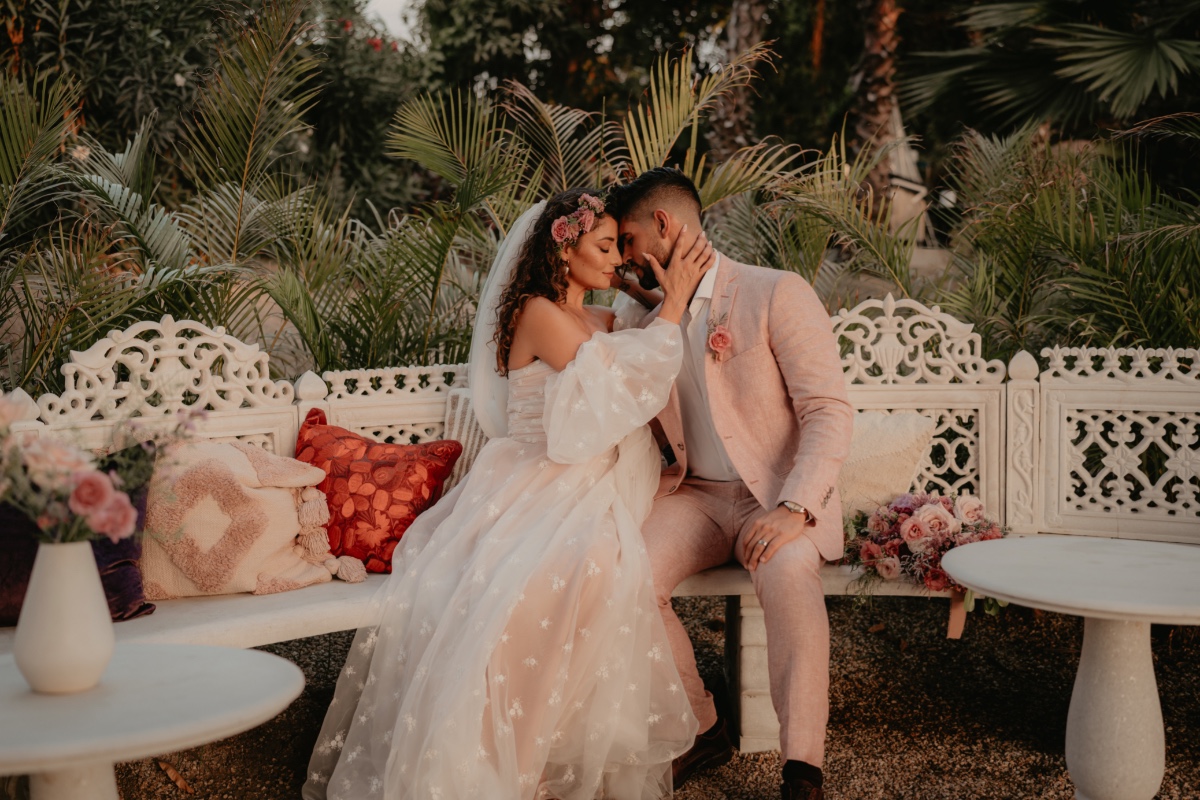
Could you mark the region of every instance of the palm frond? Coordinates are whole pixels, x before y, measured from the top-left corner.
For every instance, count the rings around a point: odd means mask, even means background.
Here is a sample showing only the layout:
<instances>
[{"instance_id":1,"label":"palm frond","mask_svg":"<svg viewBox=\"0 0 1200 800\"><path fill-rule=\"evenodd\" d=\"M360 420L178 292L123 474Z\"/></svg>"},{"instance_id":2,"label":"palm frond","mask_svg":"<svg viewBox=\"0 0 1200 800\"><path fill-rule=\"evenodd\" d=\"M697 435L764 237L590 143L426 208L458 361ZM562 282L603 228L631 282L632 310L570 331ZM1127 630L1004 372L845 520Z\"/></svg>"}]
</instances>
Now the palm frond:
<instances>
[{"instance_id":1,"label":"palm frond","mask_svg":"<svg viewBox=\"0 0 1200 800\"><path fill-rule=\"evenodd\" d=\"M155 319L160 316L164 297L185 283L196 289L202 284L201 276L187 275L179 270L151 268L137 271L126 269L127 264L110 256L113 245L110 232L82 219L71 230L59 225L44 247L31 250L17 262L11 289L24 332L20 371L14 383L33 393L62 389L58 366L65 361L71 350L84 350L110 330L123 327L141 319Z\"/></svg>"},{"instance_id":2,"label":"palm frond","mask_svg":"<svg viewBox=\"0 0 1200 800\"><path fill-rule=\"evenodd\" d=\"M692 76L692 54L689 49L678 59L662 56L652 68L646 98L630 111L624 121L625 153L635 174L665 164L679 139L688 129L692 128L692 141L683 171L697 179L695 156L699 121L705 113L712 110L720 99L737 89L747 86L756 75L754 64L774 57L768 45L761 43L751 48L720 69L696 79Z\"/></svg>"},{"instance_id":3,"label":"palm frond","mask_svg":"<svg viewBox=\"0 0 1200 800\"><path fill-rule=\"evenodd\" d=\"M577 186L585 186L595 183L602 168L601 154L607 127L597 123L598 114L560 105L543 102L529 89L515 80L507 83L507 101L503 107L515 124L516 131L529 145L534 158L543 171L541 182L547 193L552 194Z\"/></svg>"},{"instance_id":4,"label":"palm frond","mask_svg":"<svg viewBox=\"0 0 1200 800\"><path fill-rule=\"evenodd\" d=\"M144 266L153 264L172 269L181 269L191 261L191 240L174 215L157 204L147 203L143 196L128 186L110 180L98 174L82 174L74 177L74 181L91 201L89 205L97 218L106 223L116 225L118 230L135 249L138 261Z\"/></svg>"},{"instance_id":5,"label":"palm frond","mask_svg":"<svg viewBox=\"0 0 1200 800\"><path fill-rule=\"evenodd\" d=\"M1055 74L1083 85L1111 105L1114 114L1120 118L1131 118L1153 93L1165 98L1178 90L1180 77L1200 70L1200 43L1190 38L1170 38L1155 27L1133 32L1119 31L1088 24L1072 24L1047 28L1047 34L1034 41L1056 53L1061 66Z\"/></svg>"},{"instance_id":6,"label":"palm frond","mask_svg":"<svg viewBox=\"0 0 1200 800\"><path fill-rule=\"evenodd\" d=\"M38 83L28 90L16 76L0 75L0 242L11 235L13 227L24 215L45 204L52 203L66 196L69 189L65 174L56 162L57 153L64 144L77 116L76 108L80 90L76 85L65 80Z\"/></svg>"},{"instance_id":7,"label":"palm frond","mask_svg":"<svg viewBox=\"0 0 1200 800\"><path fill-rule=\"evenodd\" d=\"M229 212L221 222L227 229L225 250L231 263L238 262L244 251L254 251L243 242L254 195L263 193L263 184L273 164L280 158L283 141L304 128L303 116L314 102L318 90L312 84L317 64L295 42L305 29L301 21L304 0L290 0L277 5L269 3L257 18L255 25L240 30L230 50L219 51L217 68L199 93L194 116L184 128L185 166L198 187L212 191L220 186Z\"/></svg>"},{"instance_id":8,"label":"palm frond","mask_svg":"<svg viewBox=\"0 0 1200 800\"><path fill-rule=\"evenodd\" d=\"M702 206L707 209L727 198L747 192L764 190L787 181L799 172L796 168L797 161L804 155L804 151L796 146L765 142L741 149L707 173L698 185Z\"/></svg>"}]
</instances>

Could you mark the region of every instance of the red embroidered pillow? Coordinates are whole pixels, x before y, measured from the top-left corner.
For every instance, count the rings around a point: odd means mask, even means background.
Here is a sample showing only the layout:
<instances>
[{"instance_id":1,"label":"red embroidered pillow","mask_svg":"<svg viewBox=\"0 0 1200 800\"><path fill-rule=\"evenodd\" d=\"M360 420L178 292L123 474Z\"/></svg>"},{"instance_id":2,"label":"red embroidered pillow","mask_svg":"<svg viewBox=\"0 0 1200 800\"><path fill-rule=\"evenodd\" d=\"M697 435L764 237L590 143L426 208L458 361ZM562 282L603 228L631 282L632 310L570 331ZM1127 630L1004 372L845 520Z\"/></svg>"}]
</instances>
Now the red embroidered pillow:
<instances>
[{"instance_id":1,"label":"red embroidered pillow","mask_svg":"<svg viewBox=\"0 0 1200 800\"><path fill-rule=\"evenodd\" d=\"M331 517L327 527L331 550L335 556L348 555L359 558L370 572L390 573L393 551L404 533L419 514L435 503L463 448L459 442L446 440L410 445L380 443L343 428L327 424L323 410L311 409L300 429L296 450L296 459L324 469L327 478L318 486L326 495Z\"/></svg>"}]
</instances>

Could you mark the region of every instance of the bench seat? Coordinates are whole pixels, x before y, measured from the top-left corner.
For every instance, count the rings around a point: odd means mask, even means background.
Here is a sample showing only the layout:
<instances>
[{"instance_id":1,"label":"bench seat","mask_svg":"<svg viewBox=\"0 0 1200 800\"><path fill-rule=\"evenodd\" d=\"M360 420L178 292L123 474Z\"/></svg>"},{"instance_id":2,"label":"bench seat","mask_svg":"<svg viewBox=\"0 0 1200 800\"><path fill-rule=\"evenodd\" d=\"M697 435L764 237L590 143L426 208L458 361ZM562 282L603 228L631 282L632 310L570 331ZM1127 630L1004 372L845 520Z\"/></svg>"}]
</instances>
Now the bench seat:
<instances>
[{"instance_id":1,"label":"bench seat","mask_svg":"<svg viewBox=\"0 0 1200 800\"><path fill-rule=\"evenodd\" d=\"M357 628L362 622L371 598L387 577L380 575L370 575L363 583L355 584L333 581L283 593L259 596L238 594L159 601L155 612L147 616L117 623L115 629L118 642L198 644L245 648ZM748 572L739 567L725 566L698 574L684 581L676 592L676 596L753 596L753 589ZM822 574L826 595L853 594L858 588L852 585L854 575L849 567L827 564ZM877 584L874 593L882 595L921 595L921 591L905 582ZM0 655L12 653L15 627L0 628Z\"/></svg>"}]
</instances>

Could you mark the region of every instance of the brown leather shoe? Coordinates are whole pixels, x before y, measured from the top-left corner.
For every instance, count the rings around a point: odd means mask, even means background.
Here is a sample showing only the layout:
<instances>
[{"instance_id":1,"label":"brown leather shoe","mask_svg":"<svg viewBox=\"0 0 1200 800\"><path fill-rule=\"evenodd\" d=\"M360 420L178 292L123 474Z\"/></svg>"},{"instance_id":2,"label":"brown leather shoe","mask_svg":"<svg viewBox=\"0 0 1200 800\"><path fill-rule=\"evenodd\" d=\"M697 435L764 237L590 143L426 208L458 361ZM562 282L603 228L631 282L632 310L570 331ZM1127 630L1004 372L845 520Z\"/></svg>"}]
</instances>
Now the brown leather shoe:
<instances>
[{"instance_id":1,"label":"brown leather shoe","mask_svg":"<svg viewBox=\"0 0 1200 800\"><path fill-rule=\"evenodd\" d=\"M824 800L825 796L822 787L814 785L807 780L797 779L790 782L786 781L781 784L781 800Z\"/></svg>"},{"instance_id":2,"label":"brown leather shoe","mask_svg":"<svg viewBox=\"0 0 1200 800\"><path fill-rule=\"evenodd\" d=\"M726 764L733 758L734 750L724 719L719 719L715 725L703 734L698 735L692 748L682 755L673 760L672 768L674 789L678 790L696 773Z\"/></svg>"}]
</instances>

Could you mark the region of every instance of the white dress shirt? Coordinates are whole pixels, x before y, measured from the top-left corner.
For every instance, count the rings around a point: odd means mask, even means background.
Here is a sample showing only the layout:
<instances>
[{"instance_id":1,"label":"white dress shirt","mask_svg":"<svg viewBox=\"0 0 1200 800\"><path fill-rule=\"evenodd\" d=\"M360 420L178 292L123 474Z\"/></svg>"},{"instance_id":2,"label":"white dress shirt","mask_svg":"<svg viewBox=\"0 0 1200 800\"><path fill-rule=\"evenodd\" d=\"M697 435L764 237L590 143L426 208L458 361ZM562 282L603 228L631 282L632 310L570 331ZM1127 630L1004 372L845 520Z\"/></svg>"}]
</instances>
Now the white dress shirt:
<instances>
[{"instance_id":1,"label":"white dress shirt","mask_svg":"<svg viewBox=\"0 0 1200 800\"><path fill-rule=\"evenodd\" d=\"M705 359L714 357L707 349L708 324L717 272L720 267L719 253L714 266L703 277L680 323L684 342L684 358L677 382L689 474L711 481L736 481L742 479L730 459L713 422L705 373Z\"/></svg>"}]
</instances>

